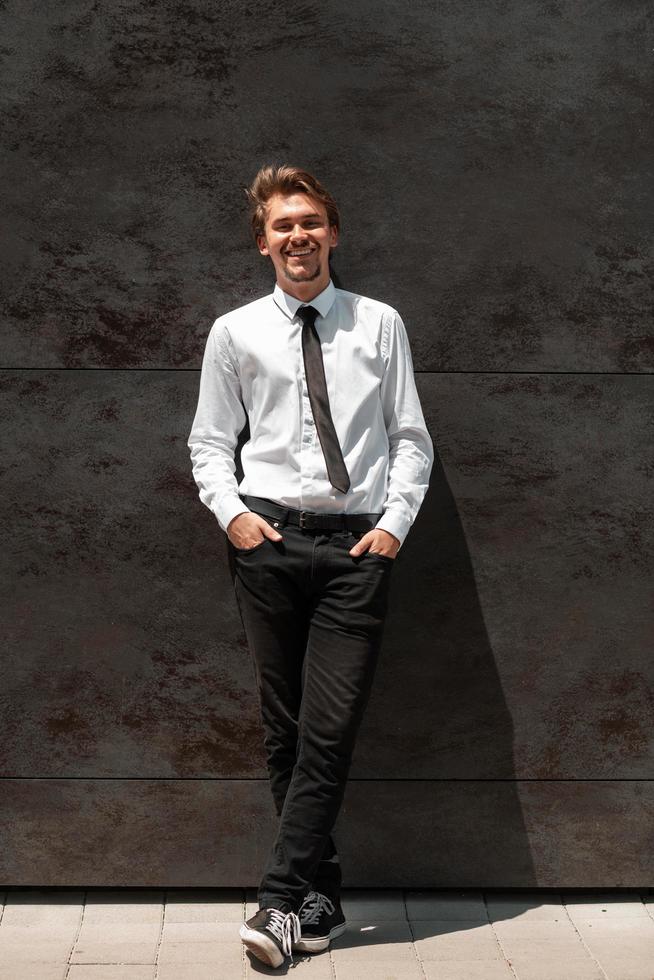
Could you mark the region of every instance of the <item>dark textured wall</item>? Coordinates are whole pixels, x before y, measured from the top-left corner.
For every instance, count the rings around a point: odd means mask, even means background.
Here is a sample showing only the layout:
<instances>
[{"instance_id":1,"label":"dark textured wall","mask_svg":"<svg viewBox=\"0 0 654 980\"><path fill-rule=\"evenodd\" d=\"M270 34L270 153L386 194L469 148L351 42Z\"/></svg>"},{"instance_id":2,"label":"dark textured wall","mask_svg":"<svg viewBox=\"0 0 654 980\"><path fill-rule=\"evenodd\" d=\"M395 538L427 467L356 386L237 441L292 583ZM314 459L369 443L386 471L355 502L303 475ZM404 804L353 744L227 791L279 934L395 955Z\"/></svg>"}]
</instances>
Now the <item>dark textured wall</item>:
<instances>
[{"instance_id":1,"label":"dark textured wall","mask_svg":"<svg viewBox=\"0 0 654 980\"><path fill-rule=\"evenodd\" d=\"M272 289L272 268L249 241L242 189L263 162L288 160L315 170L342 204L344 228L333 266L342 287L384 300L400 309L410 336L420 396L438 455L425 504L398 557L384 650L336 833L349 885L650 885L654 866L652 577L652 60L646 3L513 0L396 3L72 2L50 5L14 0L2 4L2 142L5 215L1 262L3 321L1 368L3 596L1 773L13 820L0 856L1 879L10 884L255 885L274 830L251 663L233 594L224 535L197 497L186 443L195 407L202 350L214 316Z\"/></svg>"}]
</instances>

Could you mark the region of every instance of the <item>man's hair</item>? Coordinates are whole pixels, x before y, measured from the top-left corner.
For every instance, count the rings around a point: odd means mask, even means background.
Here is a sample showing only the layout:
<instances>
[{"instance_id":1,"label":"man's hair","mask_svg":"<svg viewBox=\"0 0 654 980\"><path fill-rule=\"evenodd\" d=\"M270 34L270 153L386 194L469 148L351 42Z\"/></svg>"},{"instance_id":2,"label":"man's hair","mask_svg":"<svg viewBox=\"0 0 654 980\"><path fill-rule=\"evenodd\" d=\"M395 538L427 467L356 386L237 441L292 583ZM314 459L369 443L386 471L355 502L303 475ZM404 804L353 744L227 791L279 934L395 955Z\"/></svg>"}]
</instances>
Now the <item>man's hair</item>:
<instances>
[{"instance_id":1,"label":"man's hair","mask_svg":"<svg viewBox=\"0 0 654 980\"><path fill-rule=\"evenodd\" d=\"M264 231L268 201L275 194L289 195L295 193L304 193L323 204L326 210L328 222L338 230L340 226L339 210L333 197L312 174L300 168L287 165L267 165L260 169L249 187L245 189L250 209L250 219L252 232L256 242L257 235L263 235Z\"/></svg>"}]
</instances>

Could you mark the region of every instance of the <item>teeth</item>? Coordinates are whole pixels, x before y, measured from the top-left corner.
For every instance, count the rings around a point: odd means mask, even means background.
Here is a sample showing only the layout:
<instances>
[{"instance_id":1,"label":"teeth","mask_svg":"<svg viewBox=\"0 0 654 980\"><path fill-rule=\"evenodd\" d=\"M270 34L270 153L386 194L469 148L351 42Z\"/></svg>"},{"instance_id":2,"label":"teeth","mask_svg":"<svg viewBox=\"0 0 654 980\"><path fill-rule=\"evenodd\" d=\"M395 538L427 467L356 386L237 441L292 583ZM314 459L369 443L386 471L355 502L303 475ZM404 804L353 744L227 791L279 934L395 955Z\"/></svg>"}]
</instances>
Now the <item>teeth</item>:
<instances>
[{"instance_id":1,"label":"teeth","mask_svg":"<svg viewBox=\"0 0 654 980\"><path fill-rule=\"evenodd\" d=\"M308 249L304 250L301 250L289 251L288 255L295 256L299 256L303 255L310 254L311 250L312 249Z\"/></svg>"}]
</instances>

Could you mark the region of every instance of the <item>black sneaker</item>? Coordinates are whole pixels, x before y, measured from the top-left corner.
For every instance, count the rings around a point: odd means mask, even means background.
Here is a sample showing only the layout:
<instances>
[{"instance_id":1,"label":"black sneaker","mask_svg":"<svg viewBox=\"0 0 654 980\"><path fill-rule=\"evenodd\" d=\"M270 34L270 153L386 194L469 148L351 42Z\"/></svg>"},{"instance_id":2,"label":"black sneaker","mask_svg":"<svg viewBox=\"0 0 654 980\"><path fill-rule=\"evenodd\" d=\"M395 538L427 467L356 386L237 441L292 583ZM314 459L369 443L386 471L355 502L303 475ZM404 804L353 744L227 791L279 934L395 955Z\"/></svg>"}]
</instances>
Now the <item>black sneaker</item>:
<instances>
[{"instance_id":1,"label":"black sneaker","mask_svg":"<svg viewBox=\"0 0 654 980\"><path fill-rule=\"evenodd\" d=\"M293 912L285 913L276 908L258 909L256 914L240 926L240 934L243 944L261 961L274 968L280 966L284 961L285 956L292 956L292 943L301 936L298 915Z\"/></svg>"},{"instance_id":2,"label":"black sneaker","mask_svg":"<svg viewBox=\"0 0 654 980\"><path fill-rule=\"evenodd\" d=\"M332 900L320 892L310 891L305 898L298 914L301 928L301 938L293 944L293 948L305 952L319 952L328 948L330 941L343 933L346 928L346 921L338 898Z\"/></svg>"}]
</instances>

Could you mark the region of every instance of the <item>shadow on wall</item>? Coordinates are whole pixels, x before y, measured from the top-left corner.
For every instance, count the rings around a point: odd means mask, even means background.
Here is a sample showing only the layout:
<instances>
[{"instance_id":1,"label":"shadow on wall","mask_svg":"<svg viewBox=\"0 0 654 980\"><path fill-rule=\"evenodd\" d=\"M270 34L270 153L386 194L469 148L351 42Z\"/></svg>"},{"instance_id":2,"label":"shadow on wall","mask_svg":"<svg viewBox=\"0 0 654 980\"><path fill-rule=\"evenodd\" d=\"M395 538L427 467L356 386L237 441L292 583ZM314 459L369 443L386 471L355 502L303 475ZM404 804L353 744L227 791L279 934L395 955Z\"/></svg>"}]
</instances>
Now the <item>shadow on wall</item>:
<instances>
[{"instance_id":1,"label":"shadow on wall","mask_svg":"<svg viewBox=\"0 0 654 980\"><path fill-rule=\"evenodd\" d=\"M417 518L396 559L383 649L368 709L360 730L350 781L335 838L354 879L367 885L436 887L445 885L474 886L493 880L528 888L537 881L517 787L513 757L513 727L485 624L463 527L441 461L436 453L428 493Z\"/></svg>"}]
</instances>

